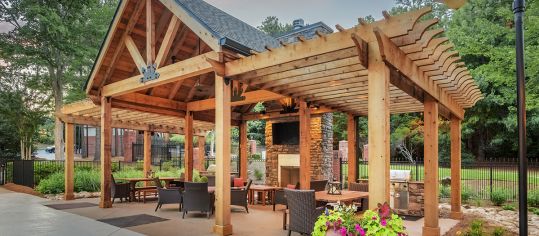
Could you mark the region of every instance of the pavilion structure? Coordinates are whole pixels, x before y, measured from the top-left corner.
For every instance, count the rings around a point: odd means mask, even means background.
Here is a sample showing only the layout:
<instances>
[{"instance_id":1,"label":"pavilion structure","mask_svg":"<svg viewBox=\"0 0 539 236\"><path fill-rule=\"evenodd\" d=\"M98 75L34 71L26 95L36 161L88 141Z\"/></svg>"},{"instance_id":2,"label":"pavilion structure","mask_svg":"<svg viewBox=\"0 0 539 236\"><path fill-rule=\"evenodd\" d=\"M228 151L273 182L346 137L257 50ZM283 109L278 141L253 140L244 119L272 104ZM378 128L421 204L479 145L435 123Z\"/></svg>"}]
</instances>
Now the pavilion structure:
<instances>
[{"instance_id":1,"label":"pavilion structure","mask_svg":"<svg viewBox=\"0 0 539 236\"><path fill-rule=\"evenodd\" d=\"M357 26L347 29L337 25L337 33L321 34L312 39L298 38L298 42L291 44L280 42L201 0L123 0L119 5L86 86L86 93L91 100L66 106L59 116L67 125L66 183L73 180L72 130L73 123L95 124L101 127L101 208L111 207L110 190L111 164L111 128L116 127L186 134L186 178L190 180L193 167L192 138L210 128L215 130L216 152L216 206L214 232L221 235L233 234L230 212L230 158L231 126L240 126L240 174L247 177L246 120L283 115L276 112L257 114L250 111L256 102L269 102L285 98L295 99L299 105L297 114L300 122L300 187L308 190L311 172L309 144L310 140L309 127L311 114L338 111L348 113L348 133L353 134L356 127L355 116L368 116L369 172L369 208L375 208L377 203L389 201L390 191L389 173L390 153L390 113L424 112L425 217L423 235L439 235L438 213L438 126L441 118L451 121L451 217L457 219L462 217L460 196L461 122L464 118L464 109L471 107L483 97L472 77L435 19L424 18L432 9L425 8L395 16L383 12L384 19L369 23L360 18ZM357 182L356 135L349 135L349 181Z\"/></svg>"}]
</instances>

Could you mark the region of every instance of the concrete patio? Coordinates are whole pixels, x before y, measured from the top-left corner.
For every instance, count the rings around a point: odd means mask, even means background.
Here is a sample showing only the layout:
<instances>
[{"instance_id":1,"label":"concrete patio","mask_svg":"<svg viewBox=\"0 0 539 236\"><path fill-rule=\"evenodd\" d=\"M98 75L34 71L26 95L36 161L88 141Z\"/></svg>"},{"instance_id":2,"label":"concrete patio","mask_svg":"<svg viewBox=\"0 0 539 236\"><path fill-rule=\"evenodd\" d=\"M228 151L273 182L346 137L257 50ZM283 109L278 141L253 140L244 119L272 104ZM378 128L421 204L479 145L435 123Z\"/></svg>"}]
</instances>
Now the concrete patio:
<instances>
[{"instance_id":1,"label":"concrete patio","mask_svg":"<svg viewBox=\"0 0 539 236\"><path fill-rule=\"evenodd\" d=\"M154 213L155 202L141 203L115 203L113 208L102 209L97 206L84 207L61 210L56 210L44 205L86 203L99 204L99 199L79 199L71 201L54 201L20 193L16 193L0 188L0 211L4 213L0 215L0 227L3 235L135 235L213 235L211 227L214 223L214 217L207 219L204 214L190 214L183 220L175 205L166 205ZM255 205L250 207L250 213L246 213L240 208L232 207L231 217L235 235L287 235L287 231L282 230L282 214L280 210L284 207L279 205L277 211L273 212L270 206ZM160 222L121 228L97 221L99 220L136 215L145 214L166 219ZM423 218L416 221L404 221L410 235L422 235ZM444 218L439 220L442 235L456 225L458 221ZM19 219L25 219L24 225L14 221Z\"/></svg>"}]
</instances>

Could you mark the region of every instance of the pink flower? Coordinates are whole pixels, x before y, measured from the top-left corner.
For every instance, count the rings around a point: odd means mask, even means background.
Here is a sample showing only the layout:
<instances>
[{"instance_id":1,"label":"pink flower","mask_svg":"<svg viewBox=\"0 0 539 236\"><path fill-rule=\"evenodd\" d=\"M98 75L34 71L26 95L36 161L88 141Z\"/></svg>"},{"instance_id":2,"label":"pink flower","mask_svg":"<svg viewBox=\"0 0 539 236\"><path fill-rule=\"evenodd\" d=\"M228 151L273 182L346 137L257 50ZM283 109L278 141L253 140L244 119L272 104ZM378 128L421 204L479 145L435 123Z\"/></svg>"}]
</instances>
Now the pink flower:
<instances>
[{"instance_id":1,"label":"pink flower","mask_svg":"<svg viewBox=\"0 0 539 236\"><path fill-rule=\"evenodd\" d=\"M374 216L373 215L372 220L377 220L377 218L378 217Z\"/></svg>"},{"instance_id":2,"label":"pink flower","mask_svg":"<svg viewBox=\"0 0 539 236\"><path fill-rule=\"evenodd\" d=\"M381 225L385 227L387 224L387 223L385 219L381 219Z\"/></svg>"},{"instance_id":3,"label":"pink flower","mask_svg":"<svg viewBox=\"0 0 539 236\"><path fill-rule=\"evenodd\" d=\"M347 235L347 231L346 227L342 227L340 230L341 236L346 236Z\"/></svg>"},{"instance_id":4,"label":"pink flower","mask_svg":"<svg viewBox=\"0 0 539 236\"><path fill-rule=\"evenodd\" d=\"M331 223L328 221L326 221L326 227L329 227Z\"/></svg>"},{"instance_id":5,"label":"pink flower","mask_svg":"<svg viewBox=\"0 0 539 236\"><path fill-rule=\"evenodd\" d=\"M365 236L365 232L362 227L358 224L355 225L355 230L357 231L359 236Z\"/></svg>"}]
</instances>

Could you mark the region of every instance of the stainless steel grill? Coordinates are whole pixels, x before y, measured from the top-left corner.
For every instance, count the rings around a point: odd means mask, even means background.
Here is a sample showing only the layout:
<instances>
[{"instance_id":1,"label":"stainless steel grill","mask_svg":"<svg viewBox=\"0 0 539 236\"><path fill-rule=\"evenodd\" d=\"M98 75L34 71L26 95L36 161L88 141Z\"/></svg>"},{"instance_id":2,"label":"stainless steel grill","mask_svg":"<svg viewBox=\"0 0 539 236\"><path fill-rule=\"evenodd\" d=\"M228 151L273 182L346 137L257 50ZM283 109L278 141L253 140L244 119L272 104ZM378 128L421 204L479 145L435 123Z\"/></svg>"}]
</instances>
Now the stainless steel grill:
<instances>
[{"instance_id":1,"label":"stainless steel grill","mask_svg":"<svg viewBox=\"0 0 539 236\"><path fill-rule=\"evenodd\" d=\"M405 210L408 209L409 195L409 191L408 187L410 179L411 174L411 170L390 170L391 193L390 200L390 206L394 209L401 209Z\"/></svg>"}]
</instances>

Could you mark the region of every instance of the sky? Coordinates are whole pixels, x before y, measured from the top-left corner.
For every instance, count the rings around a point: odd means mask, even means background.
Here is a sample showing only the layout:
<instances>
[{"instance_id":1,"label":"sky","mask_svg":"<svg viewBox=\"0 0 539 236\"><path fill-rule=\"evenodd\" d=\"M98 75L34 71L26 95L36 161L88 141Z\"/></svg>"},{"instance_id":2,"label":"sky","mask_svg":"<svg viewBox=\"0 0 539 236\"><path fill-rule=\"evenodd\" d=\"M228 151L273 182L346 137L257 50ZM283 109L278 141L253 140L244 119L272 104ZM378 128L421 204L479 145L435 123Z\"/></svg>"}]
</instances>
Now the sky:
<instances>
[{"instance_id":1,"label":"sky","mask_svg":"<svg viewBox=\"0 0 539 236\"><path fill-rule=\"evenodd\" d=\"M350 28L358 23L358 17L364 17L371 14L376 20L382 18L382 11L391 9L394 4L394 0L204 0L207 2L245 22L253 26L258 26L268 16L276 16L282 22L291 24L294 19L303 18L306 24L314 23L321 21L333 28L337 23L346 28Z\"/></svg>"}]
</instances>

